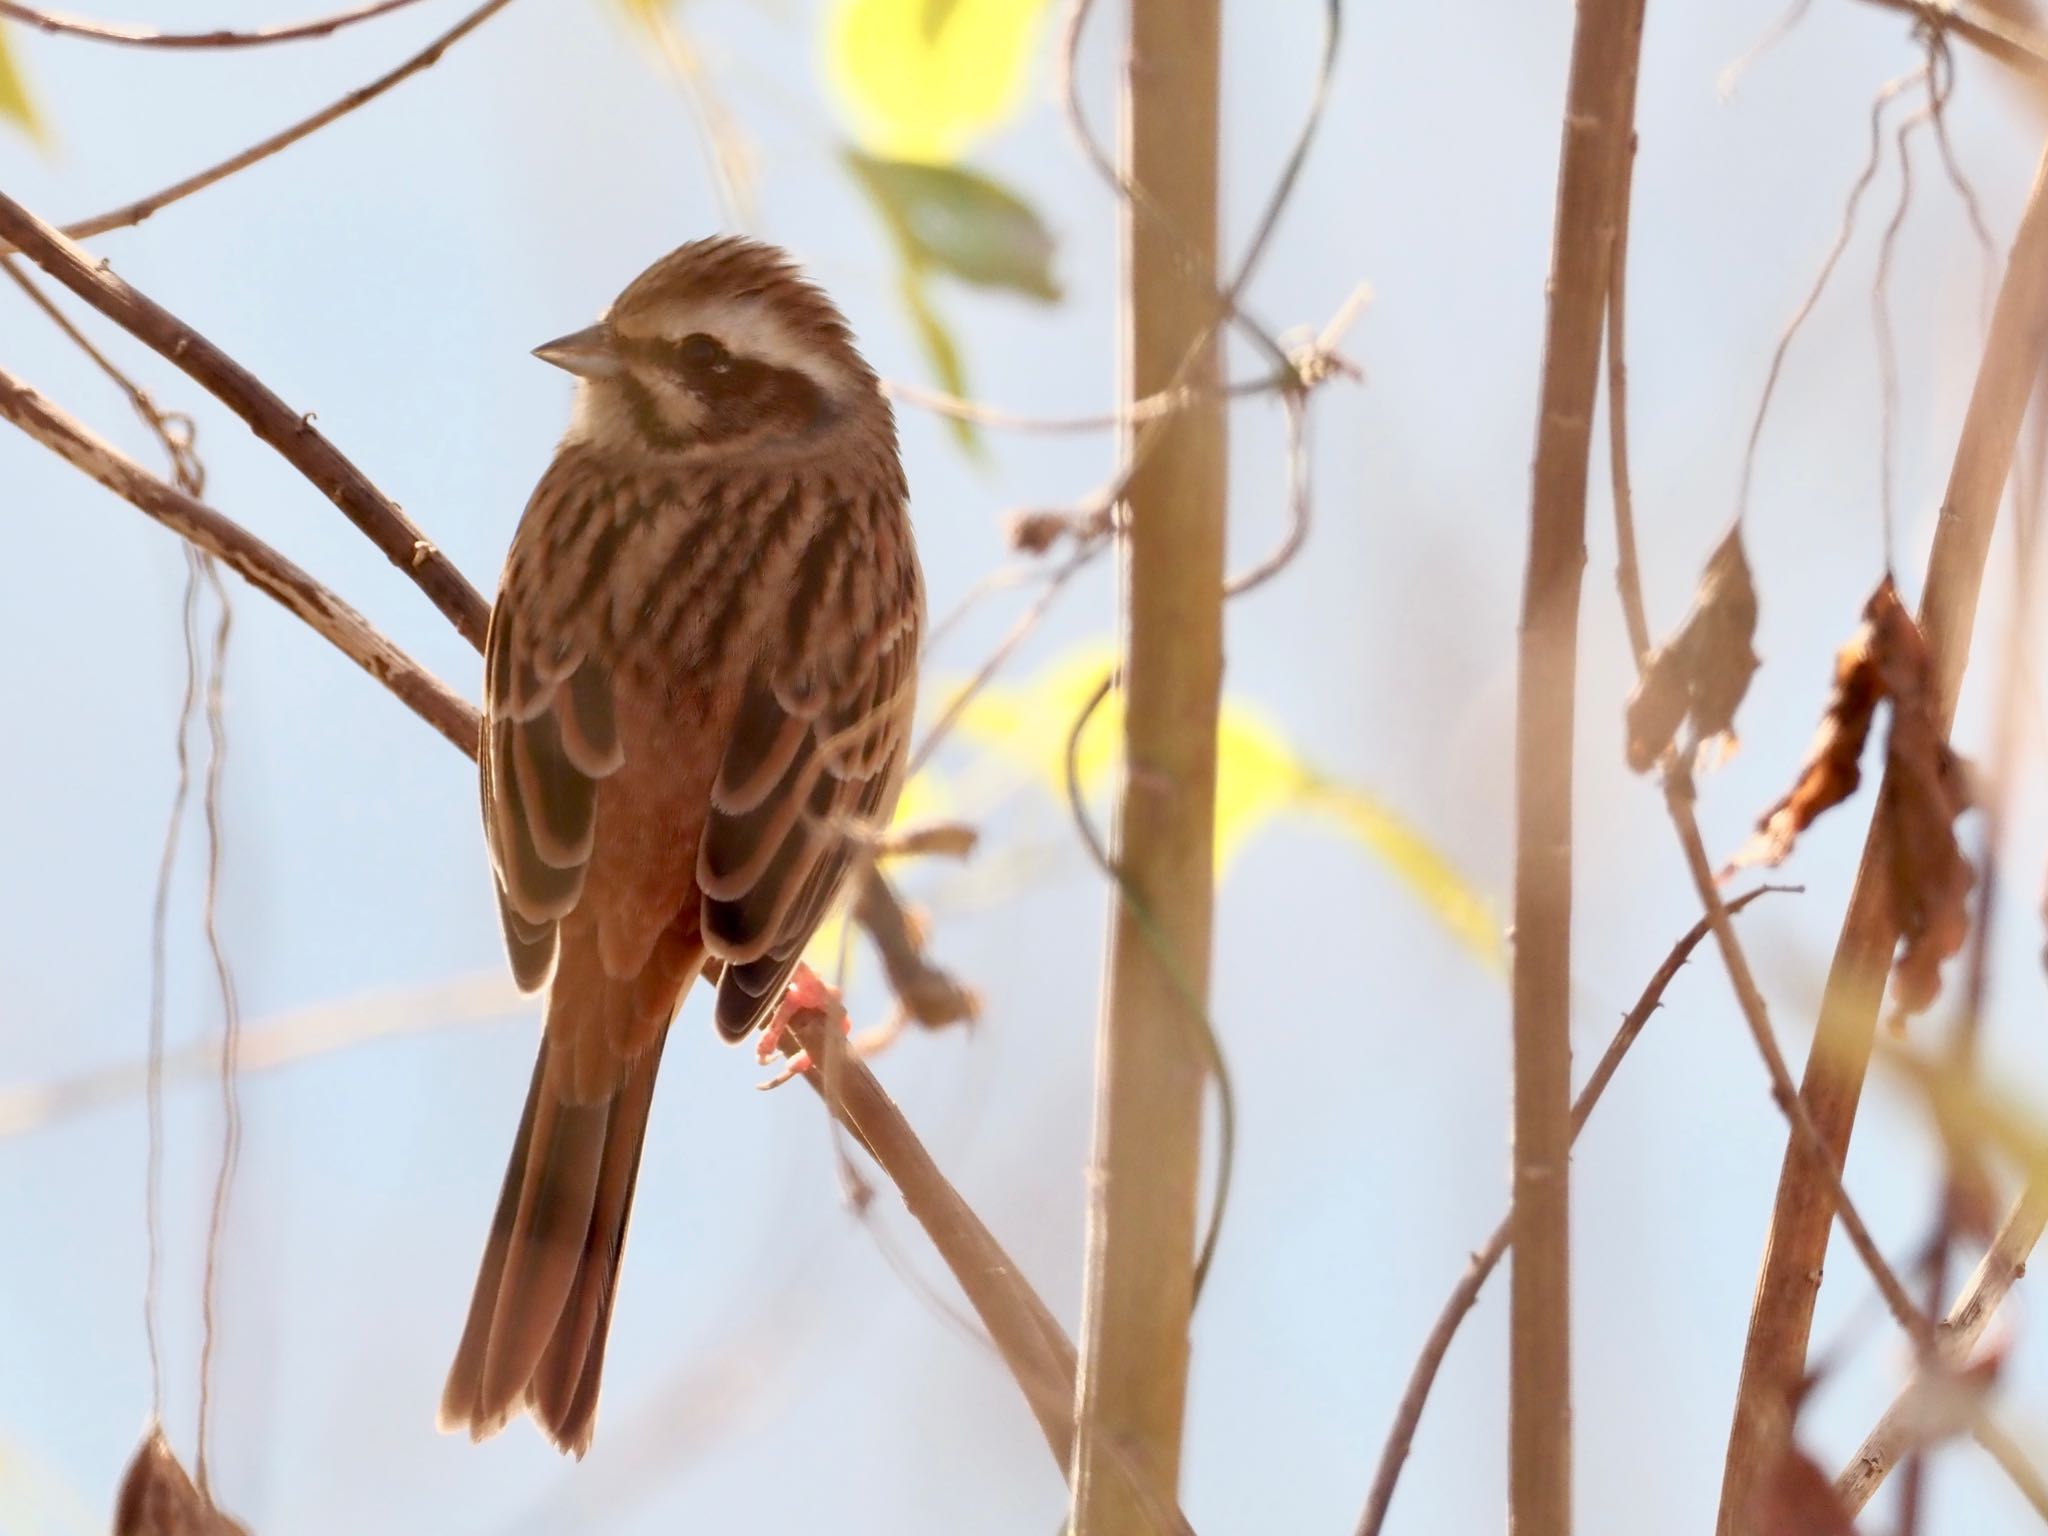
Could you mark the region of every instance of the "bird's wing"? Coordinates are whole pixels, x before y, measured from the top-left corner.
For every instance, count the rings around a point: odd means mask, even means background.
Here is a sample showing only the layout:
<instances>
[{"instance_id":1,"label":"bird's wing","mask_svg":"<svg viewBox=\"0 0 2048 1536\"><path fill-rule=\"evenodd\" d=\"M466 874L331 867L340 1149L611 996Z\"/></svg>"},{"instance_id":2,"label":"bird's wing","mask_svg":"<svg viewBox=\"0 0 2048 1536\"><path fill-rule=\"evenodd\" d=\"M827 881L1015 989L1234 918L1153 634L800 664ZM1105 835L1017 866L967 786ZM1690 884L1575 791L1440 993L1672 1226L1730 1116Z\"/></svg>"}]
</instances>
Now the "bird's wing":
<instances>
[{"instance_id":1,"label":"bird's wing","mask_svg":"<svg viewBox=\"0 0 2048 1536\"><path fill-rule=\"evenodd\" d=\"M596 784L623 764L609 677L595 656L551 639L544 651L522 623L519 607L501 590L487 634L484 733L480 754L483 815L507 947L518 984L530 992L547 981L556 960L558 923L577 903L594 841Z\"/></svg>"},{"instance_id":2,"label":"bird's wing","mask_svg":"<svg viewBox=\"0 0 2048 1536\"><path fill-rule=\"evenodd\" d=\"M696 873L703 896L701 926L708 951L724 962L715 1016L722 1035L738 1039L764 1020L843 881L858 838L891 815L907 761L922 613L921 580L907 538L876 537L878 527L892 532L901 514L892 504L875 517L830 517L805 554L791 589L791 605L772 629L746 687L716 779Z\"/></svg>"}]
</instances>

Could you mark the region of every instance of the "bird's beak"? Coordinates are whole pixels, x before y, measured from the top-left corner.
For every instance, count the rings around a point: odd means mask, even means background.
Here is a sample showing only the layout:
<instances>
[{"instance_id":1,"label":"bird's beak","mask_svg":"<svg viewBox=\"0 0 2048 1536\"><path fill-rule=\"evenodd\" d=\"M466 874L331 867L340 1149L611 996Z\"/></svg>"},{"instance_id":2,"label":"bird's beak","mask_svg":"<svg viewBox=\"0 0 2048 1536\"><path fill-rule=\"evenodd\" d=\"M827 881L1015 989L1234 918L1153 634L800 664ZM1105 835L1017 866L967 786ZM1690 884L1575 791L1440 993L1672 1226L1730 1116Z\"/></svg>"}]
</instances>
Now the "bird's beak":
<instances>
[{"instance_id":1,"label":"bird's beak","mask_svg":"<svg viewBox=\"0 0 2048 1536\"><path fill-rule=\"evenodd\" d=\"M607 324L601 322L555 339L533 349L533 356L583 378L598 378L616 375L622 366L615 338Z\"/></svg>"}]
</instances>

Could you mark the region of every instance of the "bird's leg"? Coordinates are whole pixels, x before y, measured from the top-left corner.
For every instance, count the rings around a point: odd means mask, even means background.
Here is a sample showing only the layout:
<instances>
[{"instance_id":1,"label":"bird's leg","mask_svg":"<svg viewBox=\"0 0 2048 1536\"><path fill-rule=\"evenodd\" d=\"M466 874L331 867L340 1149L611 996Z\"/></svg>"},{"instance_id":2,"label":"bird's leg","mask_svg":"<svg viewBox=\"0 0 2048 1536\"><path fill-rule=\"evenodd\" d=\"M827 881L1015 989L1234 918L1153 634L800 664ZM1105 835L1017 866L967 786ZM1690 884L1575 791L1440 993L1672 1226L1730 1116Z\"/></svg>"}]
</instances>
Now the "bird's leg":
<instances>
[{"instance_id":1,"label":"bird's leg","mask_svg":"<svg viewBox=\"0 0 2048 1536\"><path fill-rule=\"evenodd\" d=\"M851 1022L845 1012L838 990L823 982L807 964L799 962L774 1015L763 1029L757 1047L757 1060L764 1066L782 1049L784 1036L790 1032L790 1021L801 1014L816 1012L835 1019L842 1034L851 1034ZM809 1051L800 1050L789 1056L782 1071L774 1078L760 1085L763 1090L777 1088L813 1066Z\"/></svg>"}]
</instances>

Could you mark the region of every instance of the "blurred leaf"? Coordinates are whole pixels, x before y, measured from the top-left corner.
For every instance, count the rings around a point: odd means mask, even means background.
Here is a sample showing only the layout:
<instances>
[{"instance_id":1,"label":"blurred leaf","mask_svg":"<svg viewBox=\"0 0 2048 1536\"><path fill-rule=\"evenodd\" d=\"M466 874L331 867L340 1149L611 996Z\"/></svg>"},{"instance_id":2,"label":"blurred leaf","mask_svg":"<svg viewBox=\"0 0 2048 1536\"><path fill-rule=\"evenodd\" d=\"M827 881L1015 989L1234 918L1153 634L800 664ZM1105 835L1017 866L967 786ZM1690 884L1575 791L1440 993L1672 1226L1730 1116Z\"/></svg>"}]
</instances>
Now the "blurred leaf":
<instances>
[{"instance_id":1,"label":"blurred leaf","mask_svg":"<svg viewBox=\"0 0 2048 1536\"><path fill-rule=\"evenodd\" d=\"M193 1483L170 1448L160 1428L152 1427L135 1453L120 1487L113 1527L114 1536L249 1536L248 1528L219 1511Z\"/></svg>"},{"instance_id":2,"label":"blurred leaf","mask_svg":"<svg viewBox=\"0 0 2048 1536\"><path fill-rule=\"evenodd\" d=\"M1364 791L1315 779L1304 788L1304 808L1328 819L1386 864L1463 946L1495 974L1504 974L1507 966L1501 918L1487 901L1448 860L1391 806Z\"/></svg>"},{"instance_id":3,"label":"blurred leaf","mask_svg":"<svg viewBox=\"0 0 2048 1536\"><path fill-rule=\"evenodd\" d=\"M38 145L47 144L46 130L27 88L26 82L12 54L5 28L0 26L0 119L10 123Z\"/></svg>"},{"instance_id":4,"label":"blurred leaf","mask_svg":"<svg viewBox=\"0 0 2048 1536\"><path fill-rule=\"evenodd\" d=\"M1752 645L1758 618L1758 604L1738 525L1710 555L1691 609L1676 635L1647 657L1643 677L1627 703L1627 761L1636 773L1648 772L1671 745L1680 724L1689 716L1693 726L1688 756L1714 737L1735 741L1734 715L1759 664Z\"/></svg>"},{"instance_id":5,"label":"blurred leaf","mask_svg":"<svg viewBox=\"0 0 2048 1536\"><path fill-rule=\"evenodd\" d=\"M908 267L920 272L935 268L970 284L1007 290L1045 302L1057 302L1061 292L1049 269L1056 243L1037 213L1020 198L985 175L959 168L877 158L849 148L844 153L846 162L883 217Z\"/></svg>"},{"instance_id":6,"label":"blurred leaf","mask_svg":"<svg viewBox=\"0 0 2048 1536\"><path fill-rule=\"evenodd\" d=\"M1924 1098L1951 1166L1973 1167L1995 1151L2014 1165L2030 1185L2048 1186L2048 1115L1948 1053L1923 1052L1894 1040L1878 1040L1879 1059L1900 1073Z\"/></svg>"},{"instance_id":7,"label":"blurred leaf","mask_svg":"<svg viewBox=\"0 0 2048 1536\"><path fill-rule=\"evenodd\" d=\"M1900 627L1913 628L1888 575L1866 602L1858 629L1837 653L1833 685L1823 718L1810 744L1795 785L1760 818L1755 835L1738 851L1722 874L1754 864L1777 866L1790 854L1798 838L1818 816L1849 797L1861 782L1860 758L1878 704L1886 694L1880 654L1897 644Z\"/></svg>"},{"instance_id":8,"label":"blurred leaf","mask_svg":"<svg viewBox=\"0 0 2048 1536\"><path fill-rule=\"evenodd\" d=\"M1831 1479L1808 1457L1789 1444L1782 1452L1772 1472L1758 1483L1747 1528L1754 1536L1856 1536L1855 1526L1836 1494Z\"/></svg>"},{"instance_id":9,"label":"blurred leaf","mask_svg":"<svg viewBox=\"0 0 2048 1536\"><path fill-rule=\"evenodd\" d=\"M952 395L964 398L967 393L967 382L963 363L951 333L930 302L922 274L914 268L906 266L900 277L900 289L922 349L941 388ZM984 446L974 424L963 417L948 416L948 423L961 446L976 457L983 456Z\"/></svg>"},{"instance_id":10,"label":"blurred leaf","mask_svg":"<svg viewBox=\"0 0 2048 1536\"><path fill-rule=\"evenodd\" d=\"M1834 692L1795 785L1759 822L1759 830L1730 863L1729 870L1754 862L1776 865L1790 853L1797 837L1818 815L1849 797L1861 779L1859 760L1878 702L1890 701L1885 780L1875 815L1884 828L1885 878L1892 918L1903 943L1894 978L1894 999L1906 1014L1926 1009L1940 992L1939 966L1961 949L1968 932L1967 898L1975 877L1955 838L1954 822L1972 801L1968 767L1950 748L1935 714L1931 662L1923 638L1887 574L1867 601L1859 629L1837 656Z\"/></svg>"},{"instance_id":11,"label":"blurred leaf","mask_svg":"<svg viewBox=\"0 0 2048 1536\"><path fill-rule=\"evenodd\" d=\"M1281 730L1251 705L1226 695L1219 713L1215 867L1220 881L1250 841L1281 815L1308 816L1336 830L1379 862L1471 953L1497 973L1505 968L1500 922L1483 897L1405 817L1371 792L1327 777L1308 764ZM1074 720L1115 662L1109 649L1094 645L1069 654L1026 684L990 684L961 712L959 734L999 752L1039 778L1057 799L1065 799L1067 748ZM1115 768L1122 731L1122 697L1113 691L1096 709L1075 748L1075 767L1085 797L1106 789Z\"/></svg>"},{"instance_id":12,"label":"blurred leaf","mask_svg":"<svg viewBox=\"0 0 2048 1536\"><path fill-rule=\"evenodd\" d=\"M1936 717L1931 659L1918 628L1908 619L1879 659L1890 703L1886 778L1877 813L1888 826L1886 871L1894 921L1903 941L1894 976L1894 1002L1908 1014L1925 1010L1940 992L1940 965L1963 948L1969 929L1967 898L1975 882L1974 870L1961 851L1953 825L1971 801L1967 770L1950 747Z\"/></svg>"},{"instance_id":13,"label":"blurred leaf","mask_svg":"<svg viewBox=\"0 0 2048 1536\"><path fill-rule=\"evenodd\" d=\"M826 24L826 75L862 143L877 154L932 163L956 160L977 139L1013 115L1023 97L1038 24L1046 8L1045 0L837 0Z\"/></svg>"}]
</instances>

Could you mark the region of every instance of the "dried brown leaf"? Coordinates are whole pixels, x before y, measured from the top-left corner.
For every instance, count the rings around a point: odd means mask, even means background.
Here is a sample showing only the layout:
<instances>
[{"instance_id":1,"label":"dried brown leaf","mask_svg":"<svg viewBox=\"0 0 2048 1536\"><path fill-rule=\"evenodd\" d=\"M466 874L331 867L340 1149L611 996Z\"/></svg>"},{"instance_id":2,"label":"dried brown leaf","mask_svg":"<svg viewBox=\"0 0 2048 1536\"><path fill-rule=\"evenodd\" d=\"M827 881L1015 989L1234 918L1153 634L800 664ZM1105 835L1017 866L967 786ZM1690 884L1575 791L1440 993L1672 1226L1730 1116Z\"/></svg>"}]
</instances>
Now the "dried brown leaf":
<instances>
[{"instance_id":1,"label":"dried brown leaf","mask_svg":"<svg viewBox=\"0 0 2048 1536\"><path fill-rule=\"evenodd\" d=\"M1799 835L1822 813L1845 800L1861 783L1859 761L1877 705L1887 690L1879 655L1898 644L1902 626L1918 644L1918 635L1888 575L1867 600L1859 628L1837 654L1833 689L1823 719L1812 740L1793 788L1761 817L1756 833L1723 870L1723 878L1737 869L1756 864L1776 866L1789 855Z\"/></svg>"},{"instance_id":2,"label":"dried brown leaf","mask_svg":"<svg viewBox=\"0 0 2048 1536\"><path fill-rule=\"evenodd\" d=\"M1939 965L1959 951L1968 936L1968 897L1975 875L1958 844L1953 825L1971 799L1967 768L1949 747L1934 713L1929 653L1909 617L1893 630L1878 659L1885 690L1891 697L1886 786L1878 811L1888 824L1888 884L1894 919L1904 944L1894 975L1894 998L1904 1013L1922 1012L1940 992Z\"/></svg>"},{"instance_id":3,"label":"dried brown leaf","mask_svg":"<svg viewBox=\"0 0 2048 1536\"><path fill-rule=\"evenodd\" d=\"M1813 1460L1788 1444L1773 1471L1758 1483L1746 1529L1750 1536L1857 1536L1855 1525L1836 1494L1831 1480Z\"/></svg>"},{"instance_id":4,"label":"dried brown leaf","mask_svg":"<svg viewBox=\"0 0 2048 1536\"><path fill-rule=\"evenodd\" d=\"M921 928L884 877L870 868L856 895L855 916L879 951L889 983L907 1017L926 1028L937 1028L973 1020L980 1012L979 1000L972 991L926 958Z\"/></svg>"},{"instance_id":5,"label":"dried brown leaf","mask_svg":"<svg viewBox=\"0 0 2048 1536\"><path fill-rule=\"evenodd\" d=\"M1627 706L1627 758L1632 770L1647 773L1671 746L1681 724L1691 718L1690 754L1715 736L1734 740L1734 717L1759 663L1752 647L1758 616L1758 603L1738 525L1711 554L1689 612L1676 635L1646 658L1644 673Z\"/></svg>"},{"instance_id":6,"label":"dried brown leaf","mask_svg":"<svg viewBox=\"0 0 2048 1536\"><path fill-rule=\"evenodd\" d=\"M130 1463L121 1483L113 1526L114 1536L250 1536L248 1528L217 1510L197 1488L178 1461L159 1427L152 1426Z\"/></svg>"}]
</instances>

